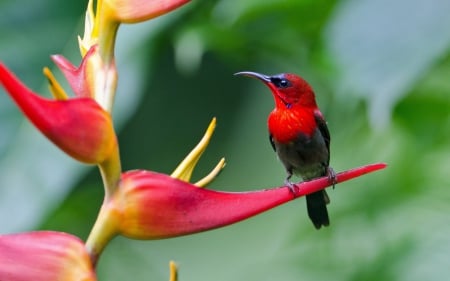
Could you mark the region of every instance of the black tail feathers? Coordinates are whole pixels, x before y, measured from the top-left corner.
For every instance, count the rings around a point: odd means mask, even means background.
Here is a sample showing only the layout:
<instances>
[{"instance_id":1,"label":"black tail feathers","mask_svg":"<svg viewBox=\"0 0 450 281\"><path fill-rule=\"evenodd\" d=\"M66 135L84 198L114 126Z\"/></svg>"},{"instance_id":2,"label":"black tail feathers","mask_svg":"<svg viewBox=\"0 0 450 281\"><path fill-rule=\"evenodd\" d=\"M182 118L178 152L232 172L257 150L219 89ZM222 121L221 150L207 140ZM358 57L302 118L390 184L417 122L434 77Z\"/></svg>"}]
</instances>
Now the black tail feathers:
<instances>
[{"instance_id":1,"label":"black tail feathers","mask_svg":"<svg viewBox=\"0 0 450 281\"><path fill-rule=\"evenodd\" d=\"M323 226L329 226L330 222L326 205L330 202L327 194L325 190L322 190L308 195L306 197L307 208L308 214L316 229L320 229Z\"/></svg>"}]
</instances>

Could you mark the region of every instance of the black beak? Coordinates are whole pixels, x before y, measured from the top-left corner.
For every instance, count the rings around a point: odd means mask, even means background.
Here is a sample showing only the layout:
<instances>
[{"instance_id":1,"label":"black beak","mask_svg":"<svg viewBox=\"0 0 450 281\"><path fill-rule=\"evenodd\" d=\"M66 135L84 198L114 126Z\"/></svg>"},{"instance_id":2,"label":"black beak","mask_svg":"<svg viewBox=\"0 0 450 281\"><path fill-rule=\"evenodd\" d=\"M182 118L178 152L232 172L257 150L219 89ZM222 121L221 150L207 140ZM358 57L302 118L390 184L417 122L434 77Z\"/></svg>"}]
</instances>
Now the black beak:
<instances>
[{"instance_id":1,"label":"black beak","mask_svg":"<svg viewBox=\"0 0 450 281\"><path fill-rule=\"evenodd\" d=\"M258 79L266 83L270 83L271 81L271 77L266 75L254 72L246 71L242 71L244 72L238 72L233 75L239 76L240 75L244 76L253 77Z\"/></svg>"}]
</instances>

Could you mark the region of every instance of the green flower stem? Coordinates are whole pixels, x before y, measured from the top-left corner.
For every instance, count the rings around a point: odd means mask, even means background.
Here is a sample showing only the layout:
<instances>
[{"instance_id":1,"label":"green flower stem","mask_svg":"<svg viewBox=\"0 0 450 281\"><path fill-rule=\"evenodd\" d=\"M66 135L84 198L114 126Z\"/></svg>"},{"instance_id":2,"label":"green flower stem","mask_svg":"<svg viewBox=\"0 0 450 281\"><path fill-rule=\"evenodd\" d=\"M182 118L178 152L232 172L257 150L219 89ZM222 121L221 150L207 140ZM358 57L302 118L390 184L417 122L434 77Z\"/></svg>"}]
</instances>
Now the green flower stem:
<instances>
[{"instance_id":1,"label":"green flower stem","mask_svg":"<svg viewBox=\"0 0 450 281\"><path fill-rule=\"evenodd\" d=\"M114 51L117 31L120 24L117 20L113 18L114 13L109 5L106 4L102 1L98 1L97 6L95 19L96 23L93 31L93 37L98 37L98 42L101 56L106 66L113 62L114 58Z\"/></svg>"},{"instance_id":2,"label":"green flower stem","mask_svg":"<svg viewBox=\"0 0 450 281\"><path fill-rule=\"evenodd\" d=\"M109 200L115 192L118 187L121 175L121 164L120 160L119 147L116 141L116 144L109 158L108 158L103 162L98 165L102 178L105 191L105 200Z\"/></svg>"},{"instance_id":3,"label":"green flower stem","mask_svg":"<svg viewBox=\"0 0 450 281\"><path fill-rule=\"evenodd\" d=\"M106 246L118 233L118 218L120 217L117 212L109 201L105 200L100 210L99 214L95 223L91 231L85 244L86 249L90 256L93 266L95 267L99 257Z\"/></svg>"}]
</instances>

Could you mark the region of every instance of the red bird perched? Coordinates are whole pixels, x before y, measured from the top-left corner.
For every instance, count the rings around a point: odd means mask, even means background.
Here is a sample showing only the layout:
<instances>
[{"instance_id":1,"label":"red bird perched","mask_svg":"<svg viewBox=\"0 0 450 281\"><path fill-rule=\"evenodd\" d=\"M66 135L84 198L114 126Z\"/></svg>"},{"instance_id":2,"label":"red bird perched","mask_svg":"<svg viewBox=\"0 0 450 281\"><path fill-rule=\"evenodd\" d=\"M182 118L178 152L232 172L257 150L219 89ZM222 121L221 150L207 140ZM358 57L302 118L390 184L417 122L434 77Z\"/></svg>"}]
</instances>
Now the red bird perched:
<instances>
[{"instance_id":1,"label":"red bird perched","mask_svg":"<svg viewBox=\"0 0 450 281\"><path fill-rule=\"evenodd\" d=\"M271 144L287 171L286 184L293 190L293 184L289 181L294 173L306 181L327 175L334 184L335 174L329 165L330 155L330 135L325 120L316 103L314 93L310 85L303 79L295 74L285 73L269 76L253 72L238 72L234 75L242 75L257 78L271 89L275 102L275 108L268 117L268 126ZM306 196L308 215L317 229L330 224L326 205L330 202L325 189Z\"/></svg>"}]
</instances>

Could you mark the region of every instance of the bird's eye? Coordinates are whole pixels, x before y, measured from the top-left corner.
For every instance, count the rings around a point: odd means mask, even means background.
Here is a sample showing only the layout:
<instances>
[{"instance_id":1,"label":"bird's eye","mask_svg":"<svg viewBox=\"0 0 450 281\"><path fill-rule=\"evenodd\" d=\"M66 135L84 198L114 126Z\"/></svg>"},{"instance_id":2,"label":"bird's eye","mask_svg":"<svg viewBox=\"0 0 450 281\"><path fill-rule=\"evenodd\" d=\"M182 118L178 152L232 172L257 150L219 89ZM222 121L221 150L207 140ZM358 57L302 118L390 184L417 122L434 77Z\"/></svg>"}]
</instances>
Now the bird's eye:
<instances>
[{"instance_id":1,"label":"bird's eye","mask_svg":"<svg viewBox=\"0 0 450 281\"><path fill-rule=\"evenodd\" d=\"M281 79L280 83L280 87L284 88L289 86L289 82L285 79Z\"/></svg>"},{"instance_id":2,"label":"bird's eye","mask_svg":"<svg viewBox=\"0 0 450 281\"><path fill-rule=\"evenodd\" d=\"M277 88L286 88L291 86L291 85L290 81L284 78L274 78L273 77L272 82Z\"/></svg>"}]
</instances>

